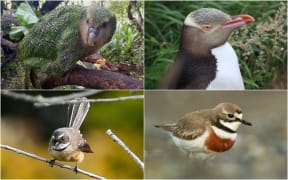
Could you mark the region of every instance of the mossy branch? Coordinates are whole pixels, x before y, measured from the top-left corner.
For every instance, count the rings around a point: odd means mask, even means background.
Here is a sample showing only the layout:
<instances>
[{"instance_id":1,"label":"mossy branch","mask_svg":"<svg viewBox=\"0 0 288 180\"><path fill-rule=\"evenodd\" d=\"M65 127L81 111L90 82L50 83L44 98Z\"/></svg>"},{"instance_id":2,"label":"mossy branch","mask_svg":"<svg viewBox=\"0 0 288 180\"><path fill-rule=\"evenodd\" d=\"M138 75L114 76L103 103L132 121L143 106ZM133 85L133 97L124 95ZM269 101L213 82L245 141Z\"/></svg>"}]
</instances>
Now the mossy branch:
<instances>
[{"instance_id":1,"label":"mossy branch","mask_svg":"<svg viewBox=\"0 0 288 180\"><path fill-rule=\"evenodd\" d=\"M48 76L44 78L46 79L41 80L41 87L45 89L49 89L65 85L75 85L82 86L87 88L96 89L143 89L143 81L135 79L132 78L123 74L118 73L104 70L94 70L86 69L80 66L77 66L62 76L55 77L53 76Z\"/></svg>"},{"instance_id":2,"label":"mossy branch","mask_svg":"<svg viewBox=\"0 0 288 180\"><path fill-rule=\"evenodd\" d=\"M16 153L21 154L28 157L41 161L46 162L44 163L50 164L50 160L39 156L32 153L27 152L10 146L8 145L4 145L0 144L0 148L8 150ZM103 177L77 168L77 173L79 173L93 178L101 180L105 180L106 178ZM54 165L59 167L67 169L72 171L75 172L75 167L74 167L67 165L62 164L57 162L56 161Z\"/></svg>"}]
</instances>

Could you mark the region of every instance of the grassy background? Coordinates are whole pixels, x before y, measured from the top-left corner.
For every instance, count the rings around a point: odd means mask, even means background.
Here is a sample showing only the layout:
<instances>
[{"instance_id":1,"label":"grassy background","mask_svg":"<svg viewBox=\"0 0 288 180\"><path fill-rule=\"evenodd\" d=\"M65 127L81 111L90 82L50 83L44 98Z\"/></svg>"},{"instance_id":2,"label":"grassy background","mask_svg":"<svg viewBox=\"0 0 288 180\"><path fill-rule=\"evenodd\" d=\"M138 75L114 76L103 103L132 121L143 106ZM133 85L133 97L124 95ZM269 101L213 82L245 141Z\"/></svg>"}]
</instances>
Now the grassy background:
<instances>
[{"instance_id":1,"label":"grassy background","mask_svg":"<svg viewBox=\"0 0 288 180\"><path fill-rule=\"evenodd\" d=\"M287 19L286 10L287 12L286 2L275 1L251 2L238 1L234 2L223 1L217 2L206 1L201 2L193 1L186 1L182 2L145 2L145 88L150 89L157 88L159 82L167 70L170 63L172 63L178 50L180 36L184 19L190 12L203 7L217 8L231 15L235 15L243 13L250 14L255 18L255 22L233 32L229 40L236 51L240 62L240 66L246 89L262 89L287 88Z\"/></svg>"},{"instance_id":2,"label":"grassy background","mask_svg":"<svg viewBox=\"0 0 288 180\"><path fill-rule=\"evenodd\" d=\"M117 22L117 28L115 33L111 41L103 48L99 52L104 54L106 58L110 61L114 63L124 62L130 65L133 64L139 65L143 64L144 50L144 42L142 34L140 33L127 17L127 9L129 1L109 1L104 3L109 4L109 8L112 12L116 14ZM144 6L144 2L139 1L141 2L137 2L137 5L143 18ZM133 17L137 17L136 14L135 9L132 8Z\"/></svg>"}]
</instances>

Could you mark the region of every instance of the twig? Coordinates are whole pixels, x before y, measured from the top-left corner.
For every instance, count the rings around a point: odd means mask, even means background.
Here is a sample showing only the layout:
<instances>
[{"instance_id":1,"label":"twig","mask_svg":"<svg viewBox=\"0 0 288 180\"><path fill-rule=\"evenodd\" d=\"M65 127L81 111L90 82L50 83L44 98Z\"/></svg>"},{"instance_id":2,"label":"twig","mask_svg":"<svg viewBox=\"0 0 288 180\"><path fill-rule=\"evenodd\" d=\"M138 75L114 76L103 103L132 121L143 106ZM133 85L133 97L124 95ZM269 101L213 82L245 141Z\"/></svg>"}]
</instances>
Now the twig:
<instances>
[{"instance_id":1,"label":"twig","mask_svg":"<svg viewBox=\"0 0 288 180\"><path fill-rule=\"evenodd\" d=\"M113 98L97 99L89 99L88 101L93 103L94 102L109 102L120 101L133 100L144 99L144 95L138 95L134 96L129 96L121 97Z\"/></svg>"},{"instance_id":2,"label":"twig","mask_svg":"<svg viewBox=\"0 0 288 180\"><path fill-rule=\"evenodd\" d=\"M142 36L143 34L143 21L142 14L140 12L139 8L137 6L137 1L135 0L131 0L131 2L130 0L127 8L128 18L132 23L132 24L136 26L136 28L141 34ZM139 18L139 20L134 17L133 18L132 11L132 7L134 7L135 11L136 11Z\"/></svg>"},{"instance_id":3,"label":"twig","mask_svg":"<svg viewBox=\"0 0 288 180\"><path fill-rule=\"evenodd\" d=\"M7 90L3 90L2 89L1 94L11 97L15 99L24 100L24 101L33 102L35 106L48 106L56 104L68 104L64 102L66 102L69 100L81 97L86 96L94 95L104 91L98 90L92 90L82 91L75 93L73 93L66 95L51 97L44 97L41 95L35 95L37 96L29 95L24 93L20 93Z\"/></svg>"},{"instance_id":4,"label":"twig","mask_svg":"<svg viewBox=\"0 0 288 180\"><path fill-rule=\"evenodd\" d=\"M120 101L131 100L144 99L144 95L140 95L136 96L130 96L114 98L97 99L92 99L82 100L86 102L87 102L87 101L92 103L101 102L105 103L106 102L111 102ZM59 105L70 104L78 102L82 102L81 100L77 99L74 99L65 101L62 100L53 102L53 104L45 103L35 103L33 104L37 107L49 106L54 105Z\"/></svg>"},{"instance_id":5,"label":"twig","mask_svg":"<svg viewBox=\"0 0 288 180\"><path fill-rule=\"evenodd\" d=\"M26 152L19 149L15 148L12 147L7 145L2 145L1 143L0 148L1 148L9 150L16 153L21 154L28 157L45 162L49 164L50 162L50 160L36 155L31 153ZM77 173L78 173L89 176L90 177L102 180L103 180L107 179L103 177L77 168ZM54 165L58 166L62 168L68 169L72 171L74 171L75 170L74 167L67 165L62 164L57 162L56 161Z\"/></svg>"},{"instance_id":6,"label":"twig","mask_svg":"<svg viewBox=\"0 0 288 180\"><path fill-rule=\"evenodd\" d=\"M125 145L123 141L116 136L109 128L106 132L106 134L110 136L113 140L121 146L133 159L141 168L144 172L144 164L130 149Z\"/></svg>"},{"instance_id":7,"label":"twig","mask_svg":"<svg viewBox=\"0 0 288 180\"><path fill-rule=\"evenodd\" d=\"M97 90L93 90L75 93L74 93L67 95L47 98L40 95L35 96L29 95L22 93L18 93L6 90L2 90L2 94L13 98L18 99L24 100L30 102L34 102L35 107L41 107L46 106L44 107L55 105L61 105L70 104L78 102L82 102L80 101L75 99L75 98L87 96L96 94L104 91ZM88 101L93 103L98 102L111 102L120 101L131 100L144 99L144 95L139 95L137 96L130 96L113 98L97 99L93 99L85 100L86 103Z\"/></svg>"},{"instance_id":8,"label":"twig","mask_svg":"<svg viewBox=\"0 0 288 180\"><path fill-rule=\"evenodd\" d=\"M1 37L1 45L8 46L11 50L16 51L17 51L18 45L18 43L15 43L6 39Z\"/></svg>"}]
</instances>

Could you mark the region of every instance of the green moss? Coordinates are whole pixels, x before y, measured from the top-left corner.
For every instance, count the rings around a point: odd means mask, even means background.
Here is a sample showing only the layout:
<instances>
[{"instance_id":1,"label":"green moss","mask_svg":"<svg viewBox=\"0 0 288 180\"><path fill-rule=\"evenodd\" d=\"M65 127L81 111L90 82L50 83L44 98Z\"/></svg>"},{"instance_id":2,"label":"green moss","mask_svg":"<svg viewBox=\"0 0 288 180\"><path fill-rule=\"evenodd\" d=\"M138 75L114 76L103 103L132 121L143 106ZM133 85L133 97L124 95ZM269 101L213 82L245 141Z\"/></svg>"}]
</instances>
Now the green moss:
<instances>
[{"instance_id":1,"label":"green moss","mask_svg":"<svg viewBox=\"0 0 288 180\"><path fill-rule=\"evenodd\" d=\"M1 88L10 89L23 89L24 87L25 70L23 64L23 62L18 59L13 59L11 62L6 64L5 66L6 67L1 69Z\"/></svg>"}]
</instances>

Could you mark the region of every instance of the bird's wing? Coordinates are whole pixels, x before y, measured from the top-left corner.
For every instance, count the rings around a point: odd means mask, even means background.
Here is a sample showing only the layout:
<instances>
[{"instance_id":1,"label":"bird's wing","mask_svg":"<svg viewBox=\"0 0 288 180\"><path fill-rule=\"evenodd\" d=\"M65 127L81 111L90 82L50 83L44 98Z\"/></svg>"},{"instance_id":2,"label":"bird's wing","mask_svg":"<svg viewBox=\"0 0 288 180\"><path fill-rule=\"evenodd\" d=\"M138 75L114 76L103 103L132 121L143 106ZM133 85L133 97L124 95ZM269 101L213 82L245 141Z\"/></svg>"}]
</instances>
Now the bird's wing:
<instances>
[{"instance_id":1,"label":"bird's wing","mask_svg":"<svg viewBox=\"0 0 288 180\"><path fill-rule=\"evenodd\" d=\"M173 132L173 135L183 139L190 140L194 139L198 137L203 134L206 129L207 125L210 122L206 120L205 119L202 115L196 112L192 112L192 113L187 114L183 117L177 122L176 126L172 132Z\"/></svg>"},{"instance_id":2,"label":"bird's wing","mask_svg":"<svg viewBox=\"0 0 288 180\"><path fill-rule=\"evenodd\" d=\"M79 146L78 144L78 149L83 152L89 153L93 153L93 152L90 147L88 143L87 143L85 139L82 139L80 142Z\"/></svg>"},{"instance_id":3,"label":"bird's wing","mask_svg":"<svg viewBox=\"0 0 288 180\"><path fill-rule=\"evenodd\" d=\"M216 70L216 60L211 62L210 58L214 58L214 57L189 54L190 53L178 53L178 54L174 63L170 68L167 75L164 80L162 84L161 88L166 89L206 89L206 88L209 84L215 77L215 72L208 69Z\"/></svg>"},{"instance_id":4,"label":"bird's wing","mask_svg":"<svg viewBox=\"0 0 288 180\"><path fill-rule=\"evenodd\" d=\"M176 129L174 128L177 128L177 124L175 123L169 123L171 124L167 124L155 125L154 126L158 128L162 128L162 129L167 131L172 132Z\"/></svg>"},{"instance_id":5,"label":"bird's wing","mask_svg":"<svg viewBox=\"0 0 288 180\"><path fill-rule=\"evenodd\" d=\"M175 89L179 88L178 86L184 66L183 64L184 62L181 57L177 56L176 59L173 64L170 65L168 72L165 77L162 81L160 85L160 88L163 89Z\"/></svg>"},{"instance_id":6,"label":"bird's wing","mask_svg":"<svg viewBox=\"0 0 288 180\"><path fill-rule=\"evenodd\" d=\"M84 102L84 101L88 99L86 97L82 97L82 98L75 99L81 101L74 104L69 104L68 109L68 120L67 125L68 127L72 127L76 129L79 129L85 118L88 112L90 107L90 103L88 101Z\"/></svg>"}]
</instances>

